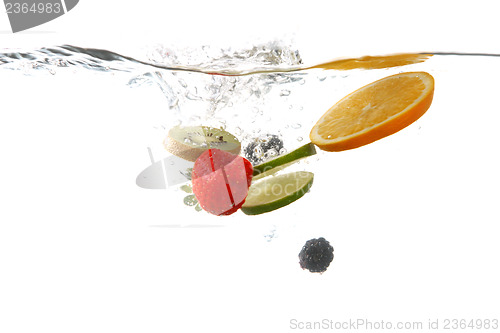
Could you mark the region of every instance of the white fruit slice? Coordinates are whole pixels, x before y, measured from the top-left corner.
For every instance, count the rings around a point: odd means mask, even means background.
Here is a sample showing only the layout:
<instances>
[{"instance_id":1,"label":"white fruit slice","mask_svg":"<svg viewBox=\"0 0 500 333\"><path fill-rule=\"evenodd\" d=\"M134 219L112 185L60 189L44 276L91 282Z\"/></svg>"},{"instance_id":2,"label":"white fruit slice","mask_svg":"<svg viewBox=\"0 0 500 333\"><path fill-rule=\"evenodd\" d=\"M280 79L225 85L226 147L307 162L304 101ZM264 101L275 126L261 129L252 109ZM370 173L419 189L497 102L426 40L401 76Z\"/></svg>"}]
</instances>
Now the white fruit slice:
<instances>
[{"instance_id":1,"label":"white fruit slice","mask_svg":"<svg viewBox=\"0 0 500 333\"><path fill-rule=\"evenodd\" d=\"M164 142L165 148L171 153L186 160L194 162L203 152L210 148L220 149L235 154L239 154L241 148L241 144L235 136L228 132L222 129L205 126L199 126L181 127L177 126L170 129L167 137Z\"/></svg>"}]
</instances>

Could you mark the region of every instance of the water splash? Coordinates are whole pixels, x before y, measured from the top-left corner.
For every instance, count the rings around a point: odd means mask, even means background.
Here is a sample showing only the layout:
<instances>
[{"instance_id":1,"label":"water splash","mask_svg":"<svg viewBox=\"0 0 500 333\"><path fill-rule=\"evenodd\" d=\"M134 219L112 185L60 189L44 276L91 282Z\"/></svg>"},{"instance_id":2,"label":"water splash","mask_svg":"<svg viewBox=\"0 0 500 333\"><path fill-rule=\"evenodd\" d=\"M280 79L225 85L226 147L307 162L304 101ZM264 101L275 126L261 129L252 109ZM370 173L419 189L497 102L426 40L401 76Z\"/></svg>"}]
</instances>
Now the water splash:
<instances>
[{"instance_id":1,"label":"water splash","mask_svg":"<svg viewBox=\"0 0 500 333\"><path fill-rule=\"evenodd\" d=\"M163 46L156 47L146 55L147 60L141 60L106 50L80 47L69 45L46 47L34 50L19 50L14 52L10 50L0 53L0 68L16 70L27 68L32 69L42 69L66 67L73 67L106 72L113 71L133 72L144 68L175 71L184 71L198 73L230 75L242 75L262 72L288 71L298 69L302 63L298 50L273 42L242 50L222 49L212 50L210 46L204 46L197 48L186 48L177 50Z\"/></svg>"}]
</instances>

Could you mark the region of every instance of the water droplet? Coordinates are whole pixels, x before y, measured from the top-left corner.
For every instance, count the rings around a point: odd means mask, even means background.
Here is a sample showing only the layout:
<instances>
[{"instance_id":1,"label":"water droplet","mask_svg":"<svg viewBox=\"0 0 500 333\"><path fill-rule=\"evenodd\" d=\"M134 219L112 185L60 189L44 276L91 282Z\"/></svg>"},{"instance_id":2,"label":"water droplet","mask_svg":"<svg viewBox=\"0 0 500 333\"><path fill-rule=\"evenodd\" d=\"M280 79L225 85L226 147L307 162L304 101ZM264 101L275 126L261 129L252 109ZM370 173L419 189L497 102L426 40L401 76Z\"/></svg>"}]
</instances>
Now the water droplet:
<instances>
[{"instance_id":1,"label":"water droplet","mask_svg":"<svg viewBox=\"0 0 500 333\"><path fill-rule=\"evenodd\" d=\"M276 226L273 226L272 230L270 230L268 234L264 235L264 239L265 238L267 242L271 242L274 239L278 237L277 232Z\"/></svg>"},{"instance_id":2,"label":"water droplet","mask_svg":"<svg viewBox=\"0 0 500 333\"><path fill-rule=\"evenodd\" d=\"M264 160L274 157L278 155L278 153L275 149L271 149L267 151L264 154Z\"/></svg>"},{"instance_id":3,"label":"water droplet","mask_svg":"<svg viewBox=\"0 0 500 333\"><path fill-rule=\"evenodd\" d=\"M294 123L296 124L292 124L291 126L293 129L297 129L301 128L301 124L299 123Z\"/></svg>"},{"instance_id":4,"label":"water droplet","mask_svg":"<svg viewBox=\"0 0 500 333\"><path fill-rule=\"evenodd\" d=\"M303 141L303 138L299 136L298 138L297 136L297 141L299 141L299 142Z\"/></svg>"},{"instance_id":5,"label":"water droplet","mask_svg":"<svg viewBox=\"0 0 500 333\"><path fill-rule=\"evenodd\" d=\"M194 94L190 92L189 92L186 94L186 98L190 100L201 100L201 97L197 96Z\"/></svg>"},{"instance_id":6,"label":"water droplet","mask_svg":"<svg viewBox=\"0 0 500 333\"><path fill-rule=\"evenodd\" d=\"M289 91L291 90L287 90L285 89L280 92L280 96L289 96L291 92Z\"/></svg>"},{"instance_id":7,"label":"water droplet","mask_svg":"<svg viewBox=\"0 0 500 333\"><path fill-rule=\"evenodd\" d=\"M259 147L261 146L258 146L254 148L254 154L255 158L259 159L263 159L262 158L264 155L263 150Z\"/></svg>"}]
</instances>

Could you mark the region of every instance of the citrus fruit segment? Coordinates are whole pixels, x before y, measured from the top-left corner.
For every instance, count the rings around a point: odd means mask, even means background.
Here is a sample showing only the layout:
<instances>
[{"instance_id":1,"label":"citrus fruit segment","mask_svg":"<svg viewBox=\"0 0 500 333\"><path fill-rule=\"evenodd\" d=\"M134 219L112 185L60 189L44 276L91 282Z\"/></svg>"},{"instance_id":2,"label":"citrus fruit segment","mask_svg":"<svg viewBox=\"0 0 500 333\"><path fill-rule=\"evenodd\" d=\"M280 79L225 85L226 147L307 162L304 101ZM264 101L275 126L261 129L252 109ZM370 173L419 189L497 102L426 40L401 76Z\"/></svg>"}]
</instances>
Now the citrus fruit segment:
<instances>
[{"instance_id":1,"label":"citrus fruit segment","mask_svg":"<svg viewBox=\"0 0 500 333\"><path fill-rule=\"evenodd\" d=\"M171 153L186 160L194 162L203 152L210 148L218 149L235 154L239 154L241 148L241 144L235 136L224 130L206 126L197 126L183 127L177 126L170 129L167 137L164 141L165 148Z\"/></svg>"},{"instance_id":2,"label":"citrus fruit segment","mask_svg":"<svg viewBox=\"0 0 500 333\"><path fill-rule=\"evenodd\" d=\"M246 215L256 215L272 211L285 206L295 201L303 196L309 189L312 185L313 179L313 172L298 171L268 178L254 184L250 188L246 200L241 209Z\"/></svg>"},{"instance_id":3,"label":"citrus fruit segment","mask_svg":"<svg viewBox=\"0 0 500 333\"><path fill-rule=\"evenodd\" d=\"M417 54L412 53L408 54L398 54L382 56L366 56L358 58L346 59L337 60L313 66L312 68L330 69L339 70L366 69L377 69L401 66L423 62L432 56L432 54Z\"/></svg>"},{"instance_id":4,"label":"citrus fruit segment","mask_svg":"<svg viewBox=\"0 0 500 333\"><path fill-rule=\"evenodd\" d=\"M312 155L316 154L316 150L314 144L308 143L286 154L277 157L265 162L258 165L254 166L254 170L253 174L255 178L254 180L261 178L268 175L270 171L276 168L284 165L288 165L301 159Z\"/></svg>"},{"instance_id":5,"label":"citrus fruit segment","mask_svg":"<svg viewBox=\"0 0 500 333\"><path fill-rule=\"evenodd\" d=\"M431 105L434 91L434 79L430 74L423 72L409 72L390 76L374 82L363 87L346 96L329 109L318 121L311 131L310 136L311 141L321 149L328 151L339 151L356 148L370 143L395 133L409 125L422 116Z\"/></svg>"}]
</instances>

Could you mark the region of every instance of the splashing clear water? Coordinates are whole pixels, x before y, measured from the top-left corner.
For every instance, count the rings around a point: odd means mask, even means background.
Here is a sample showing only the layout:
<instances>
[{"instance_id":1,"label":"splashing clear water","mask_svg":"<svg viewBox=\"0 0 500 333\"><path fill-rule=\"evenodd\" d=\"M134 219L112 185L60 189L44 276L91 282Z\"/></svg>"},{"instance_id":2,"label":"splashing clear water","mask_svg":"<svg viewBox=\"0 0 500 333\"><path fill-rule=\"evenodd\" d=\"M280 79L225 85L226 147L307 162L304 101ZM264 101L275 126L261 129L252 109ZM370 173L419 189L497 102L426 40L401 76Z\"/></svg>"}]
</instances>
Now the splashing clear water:
<instances>
[{"instance_id":1,"label":"splashing clear water","mask_svg":"<svg viewBox=\"0 0 500 333\"><path fill-rule=\"evenodd\" d=\"M142 60L108 51L67 45L41 48L36 50L0 51L0 69L18 71L24 75L55 74L62 71L93 71L112 74L127 74L127 85L132 88L158 86L165 97L165 121L154 128L163 136L170 127L177 125L207 125L226 128L247 143L261 135L268 134L279 135L285 142L285 150L289 151L300 144L309 135L307 131L316 119L317 109L321 113L345 92L354 87L359 87L359 81L367 82L379 77L381 71L386 75L401 71L401 67L368 71L328 71L305 67L299 51L291 45L278 40L244 49L218 48L206 46L179 49L163 45L154 46L146 52ZM404 67L406 71L424 69L430 71L444 67L442 62L435 66L438 57L434 57L424 64L418 63Z\"/></svg>"},{"instance_id":2,"label":"splashing clear water","mask_svg":"<svg viewBox=\"0 0 500 333\"><path fill-rule=\"evenodd\" d=\"M105 50L92 49L66 45L43 48L36 50L0 52L0 69L18 71L25 75L55 74L64 71L71 71L76 74L80 71L93 71L112 74L129 74L127 85L133 88L153 86L159 87L166 99L165 104L166 111L165 122L155 127L164 132L174 125L198 125L202 123L218 127L228 127L228 131L237 131L244 140L265 131L265 127L259 119L271 120L269 99L276 97L289 97L295 86L304 84L307 74L302 72L286 73L303 65L299 51L284 43L271 42L246 49L234 50L230 48L218 49L208 46L178 49L164 46L156 46L145 54L145 60L140 60ZM206 74L212 72L238 74L229 76ZM281 117L274 108L274 117Z\"/></svg>"},{"instance_id":3,"label":"splashing clear water","mask_svg":"<svg viewBox=\"0 0 500 333\"><path fill-rule=\"evenodd\" d=\"M171 127L178 125L206 125L223 128L237 136L245 147L258 138L269 134L278 136L283 142L283 148L261 154L269 158L291 151L307 142L309 130L316 120L336 101L348 93L378 78L402 71L423 70L433 73L445 72L454 67L447 63L452 58L460 58L463 63L477 63L477 55L464 56L454 55L435 56L426 62L399 67L366 71L357 70L341 71L306 68L298 50L285 43L271 42L246 49L216 49L207 45L198 48L180 49L160 45L149 50L141 60L109 51L69 46L48 47L36 50L0 51L0 69L15 71L25 75L56 75L60 72L67 71L77 74L81 71L90 71L117 76L117 84L125 84L134 89L160 89L165 98L163 107L165 111L163 119L152 128L157 139L148 146L157 161L169 155L163 147L163 140ZM186 205L195 205L194 201L187 200Z\"/></svg>"}]
</instances>

